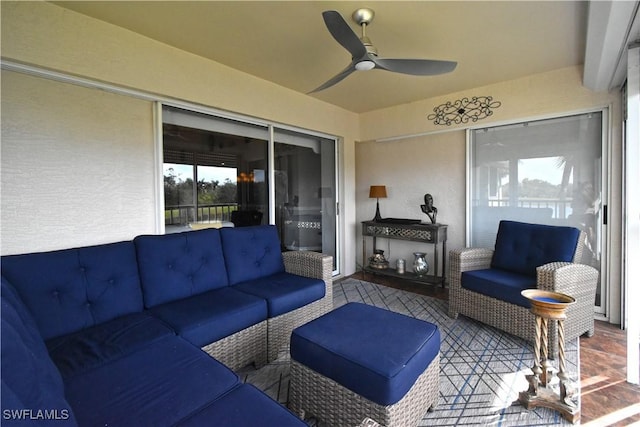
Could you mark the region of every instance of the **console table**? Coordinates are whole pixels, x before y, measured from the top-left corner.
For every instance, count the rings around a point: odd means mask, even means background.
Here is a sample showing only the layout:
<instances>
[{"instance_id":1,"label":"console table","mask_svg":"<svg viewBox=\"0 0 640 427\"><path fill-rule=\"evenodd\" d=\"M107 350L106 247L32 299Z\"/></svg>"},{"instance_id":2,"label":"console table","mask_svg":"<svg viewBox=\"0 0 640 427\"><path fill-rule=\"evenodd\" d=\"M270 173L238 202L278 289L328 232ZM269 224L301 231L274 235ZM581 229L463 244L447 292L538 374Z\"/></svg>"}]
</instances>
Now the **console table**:
<instances>
[{"instance_id":1,"label":"console table","mask_svg":"<svg viewBox=\"0 0 640 427\"><path fill-rule=\"evenodd\" d=\"M362 260L363 272L367 272L420 282L432 284L440 284L444 288L447 230L447 224L433 224L421 223L415 224L399 222L388 222L362 221L363 249ZM376 247L376 238L381 237L385 238L420 242L434 245L434 263L429 274L419 278L412 270L413 259L407 260L407 266L404 274L398 274L395 268L379 269L370 267L367 262L366 237L372 237L374 251ZM442 248L441 270L440 268L438 248L440 244Z\"/></svg>"}]
</instances>

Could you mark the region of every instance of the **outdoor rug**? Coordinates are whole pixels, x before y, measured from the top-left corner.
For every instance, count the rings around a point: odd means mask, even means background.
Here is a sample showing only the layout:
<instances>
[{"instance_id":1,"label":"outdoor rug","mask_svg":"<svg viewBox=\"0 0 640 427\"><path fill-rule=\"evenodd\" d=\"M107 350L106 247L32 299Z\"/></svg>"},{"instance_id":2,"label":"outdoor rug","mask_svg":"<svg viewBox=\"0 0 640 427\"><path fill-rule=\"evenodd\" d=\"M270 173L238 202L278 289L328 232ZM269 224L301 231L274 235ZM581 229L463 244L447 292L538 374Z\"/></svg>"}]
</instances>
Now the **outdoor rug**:
<instances>
[{"instance_id":1,"label":"outdoor rug","mask_svg":"<svg viewBox=\"0 0 640 427\"><path fill-rule=\"evenodd\" d=\"M455 321L447 316L447 301L437 299L350 278L333 284L334 308L350 302L362 302L412 316L438 325L441 333L440 398L435 410L425 414L418 426L552 426L571 425L556 412L546 408L539 408L529 411L517 403L518 393L527 389L528 384L525 378L533 364L533 351L531 345L525 341L460 315ZM277 360L257 370L247 367L236 372L245 382L252 383L274 399L286 406L288 400L289 376L289 351L283 351ZM573 382L579 378L579 347L577 339L566 343L567 370ZM312 419L306 421L313 426L325 426Z\"/></svg>"}]
</instances>

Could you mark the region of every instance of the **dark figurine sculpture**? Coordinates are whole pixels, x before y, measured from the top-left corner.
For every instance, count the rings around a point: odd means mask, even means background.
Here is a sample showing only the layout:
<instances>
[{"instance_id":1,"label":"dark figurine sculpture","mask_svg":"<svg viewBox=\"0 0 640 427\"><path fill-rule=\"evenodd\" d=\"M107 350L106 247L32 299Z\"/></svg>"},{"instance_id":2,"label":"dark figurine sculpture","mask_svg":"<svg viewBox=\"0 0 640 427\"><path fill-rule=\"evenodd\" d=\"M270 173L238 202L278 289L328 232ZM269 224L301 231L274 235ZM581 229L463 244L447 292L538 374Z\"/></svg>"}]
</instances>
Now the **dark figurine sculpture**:
<instances>
[{"instance_id":1,"label":"dark figurine sculpture","mask_svg":"<svg viewBox=\"0 0 640 427\"><path fill-rule=\"evenodd\" d=\"M431 221L432 224L436 224L437 208L433 204L433 198L431 194L427 193L424 197L425 204L420 206L423 213L427 215Z\"/></svg>"}]
</instances>

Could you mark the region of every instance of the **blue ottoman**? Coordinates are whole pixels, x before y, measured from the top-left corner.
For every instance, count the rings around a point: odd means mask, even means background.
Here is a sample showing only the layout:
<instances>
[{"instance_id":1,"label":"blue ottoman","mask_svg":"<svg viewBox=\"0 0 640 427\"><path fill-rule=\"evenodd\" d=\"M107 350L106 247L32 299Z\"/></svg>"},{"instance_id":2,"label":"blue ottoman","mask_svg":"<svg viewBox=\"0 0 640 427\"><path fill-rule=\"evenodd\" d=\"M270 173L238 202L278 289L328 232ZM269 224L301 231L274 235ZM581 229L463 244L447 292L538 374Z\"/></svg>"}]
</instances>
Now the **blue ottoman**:
<instances>
[{"instance_id":1,"label":"blue ottoman","mask_svg":"<svg viewBox=\"0 0 640 427\"><path fill-rule=\"evenodd\" d=\"M415 425L437 402L439 391L439 366L440 334L437 325L397 313L360 303L349 303L294 330L291 336L291 372L289 398L290 408L301 416L312 415L331 425L340 426L357 426L367 417L387 427Z\"/></svg>"}]
</instances>

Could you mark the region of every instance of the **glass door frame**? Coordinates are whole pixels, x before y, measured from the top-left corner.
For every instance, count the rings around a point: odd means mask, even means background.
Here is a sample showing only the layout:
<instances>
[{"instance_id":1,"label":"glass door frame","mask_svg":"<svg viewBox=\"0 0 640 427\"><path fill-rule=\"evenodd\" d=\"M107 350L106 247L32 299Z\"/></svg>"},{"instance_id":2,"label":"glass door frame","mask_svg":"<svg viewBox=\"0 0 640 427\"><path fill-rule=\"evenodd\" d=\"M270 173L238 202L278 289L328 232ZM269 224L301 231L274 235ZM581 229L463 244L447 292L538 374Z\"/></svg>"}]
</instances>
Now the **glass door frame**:
<instances>
[{"instance_id":1,"label":"glass door frame","mask_svg":"<svg viewBox=\"0 0 640 427\"><path fill-rule=\"evenodd\" d=\"M341 252L343 231L339 215L339 201L341 200L339 166L340 162L339 151L340 137L280 123L257 119L250 117L218 110L199 105L177 102L157 101L154 105L154 133L155 137L154 150L154 177L156 220L156 233L165 234L164 215L164 186L163 163L163 106L172 107L220 118L246 123L251 125L265 127L268 133L267 165L268 169L267 173L268 177L268 224L275 224L276 215L275 192L275 129L286 130L320 138L334 141L334 153L335 163L333 167L334 171L334 199L336 204L335 215L335 222L336 228L335 239L334 276L339 275L341 270Z\"/></svg>"}]
</instances>

